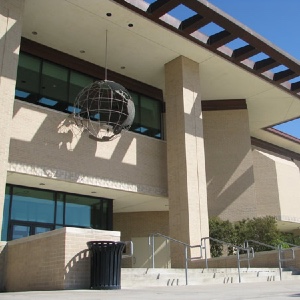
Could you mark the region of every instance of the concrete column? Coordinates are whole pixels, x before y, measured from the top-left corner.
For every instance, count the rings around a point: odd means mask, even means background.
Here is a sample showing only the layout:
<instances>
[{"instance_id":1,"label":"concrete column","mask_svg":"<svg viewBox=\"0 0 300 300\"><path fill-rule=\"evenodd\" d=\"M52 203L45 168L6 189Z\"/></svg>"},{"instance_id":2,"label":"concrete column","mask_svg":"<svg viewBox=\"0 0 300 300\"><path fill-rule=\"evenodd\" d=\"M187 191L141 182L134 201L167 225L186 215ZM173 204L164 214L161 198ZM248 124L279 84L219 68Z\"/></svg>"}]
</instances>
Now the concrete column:
<instances>
[{"instance_id":1,"label":"concrete column","mask_svg":"<svg viewBox=\"0 0 300 300\"><path fill-rule=\"evenodd\" d=\"M166 118L167 154L168 172L169 219L169 233L171 237L192 245L200 244L201 237L209 236L206 183L205 162L200 88L199 65L195 62L181 56L166 64L165 67L165 84ZM184 262L184 256L183 247L171 243L171 251L172 267L182 267ZM200 254L193 251L192 256Z\"/></svg>"},{"instance_id":2,"label":"concrete column","mask_svg":"<svg viewBox=\"0 0 300 300\"><path fill-rule=\"evenodd\" d=\"M3 212L6 180L10 138L10 128L12 116L14 100L15 88L18 60L20 42L22 27L22 19L24 7L24 0L1 0L0 3L0 117L1 142L0 145L0 220L1 228L2 230ZM1 230L0 231L0 240L1 238Z\"/></svg>"}]
</instances>

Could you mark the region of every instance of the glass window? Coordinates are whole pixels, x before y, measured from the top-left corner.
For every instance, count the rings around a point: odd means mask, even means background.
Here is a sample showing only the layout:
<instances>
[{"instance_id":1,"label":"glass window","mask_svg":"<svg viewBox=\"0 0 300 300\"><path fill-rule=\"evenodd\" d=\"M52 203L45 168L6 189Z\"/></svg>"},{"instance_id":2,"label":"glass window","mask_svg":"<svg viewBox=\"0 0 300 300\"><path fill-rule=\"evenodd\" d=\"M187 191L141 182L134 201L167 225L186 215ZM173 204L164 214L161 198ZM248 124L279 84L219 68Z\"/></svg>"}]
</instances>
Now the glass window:
<instances>
[{"instance_id":1,"label":"glass window","mask_svg":"<svg viewBox=\"0 0 300 300\"><path fill-rule=\"evenodd\" d=\"M4 203L3 218L2 228L1 235L1 240L3 241L7 241L8 227L9 216L10 198L11 200L10 191L10 186L6 186Z\"/></svg>"},{"instance_id":2,"label":"glass window","mask_svg":"<svg viewBox=\"0 0 300 300\"><path fill-rule=\"evenodd\" d=\"M30 234L30 226L20 225L13 225L12 232L12 240L18 239L19 238L28 237Z\"/></svg>"},{"instance_id":3,"label":"glass window","mask_svg":"<svg viewBox=\"0 0 300 300\"><path fill-rule=\"evenodd\" d=\"M19 56L19 61L17 74L16 91L16 96L22 98L28 98L31 93L39 94L39 82L41 66L41 59L21 52Z\"/></svg>"},{"instance_id":4,"label":"glass window","mask_svg":"<svg viewBox=\"0 0 300 300\"><path fill-rule=\"evenodd\" d=\"M70 75L69 98L69 102L73 104L75 102L74 101L81 90L85 87L91 84L94 80L93 78L87 75L74 71L71 70Z\"/></svg>"},{"instance_id":5,"label":"glass window","mask_svg":"<svg viewBox=\"0 0 300 300\"><path fill-rule=\"evenodd\" d=\"M106 227L110 226L108 224L109 221L107 216L109 215L109 204L107 200L106 201L104 200L102 204L102 211L101 216L102 216L101 220L101 224L100 228L95 227L97 228L96 229L108 228Z\"/></svg>"},{"instance_id":6,"label":"glass window","mask_svg":"<svg viewBox=\"0 0 300 300\"><path fill-rule=\"evenodd\" d=\"M92 83L95 78L87 75L39 58L22 52L20 53L15 96L19 99L51 108L57 110L70 113L74 113L74 101L81 90ZM162 105L161 101L156 100L131 91L130 91L135 107L135 117L130 130L136 132L149 136L162 139L161 122L161 117ZM94 120L99 120L100 116L98 113L92 116ZM105 120L105 114L100 118Z\"/></svg>"},{"instance_id":7,"label":"glass window","mask_svg":"<svg viewBox=\"0 0 300 300\"><path fill-rule=\"evenodd\" d=\"M60 225L64 224L64 194L62 193L57 193L56 210L56 224L60 224Z\"/></svg>"},{"instance_id":8,"label":"glass window","mask_svg":"<svg viewBox=\"0 0 300 300\"><path fill-rule=\"evenodd\" d=\"M130 129L132 131L140 133L144 135L150 136L155 138L162 139L161 126L161 121L162 105L161 101L156 100L130 91L130 94L133 100L135 107L135 117L132 125Z\"/></svg>"},{"instance_id":9,"label":"glass window","mask_svg":"<svg viewBox=\"0 0 300 300\"><path fill-rule=\"evenodd\" d=\"M96 198L79 195L69 194L61 192L55 192L10 185L7 185L6 190L3 215L2 240L5 241L45 232L66 226L86 227L90 228L108 230L112 230L112 200L108 199Z\"/></svg>"},{"instance_id":10,"label":"glass window","mask_svg":"<svg viewBox=\"0 0 300 300\"><path fill-rule=\"evenodd\" d=\"M13 197L11 215L11 220L28 221L33 222L54 223L54 211L55 207L54 196L52 192L47 191L30 189L31 188L14 187L13 192L14 190Z\"/></svg>"},{"instance_id":11,"label":"glass window","mask_svg":"<svg viewBox=\"0 0 300 300\"><path fill-rule=\"evenodd\" d=\"M135 115L133 123L131 127L131 130L136 132L140 132L140 117L139 102L139 98L138 94L137 94L133 92L129 91L130 94L134 103L135 107Z\"/></svg>"},{"instance_id":12,"label":"glass window","mask_svg":"<svg viewBox=\"0 0 300 300\"><path fill-rule=\"evenodd\" d=\"M66 195L65 214L65 224L67 225L85 227L89 228L89 227L97 229L105 229L101 228L100 221L102 216L101 213L100 201L99 199L76 195Z\"/></svg>"},{"instance_id":13,"label":"glass window","mask_svg":"<svg viewBox=\"0 0 300 300\"><path fill-rule=\"evenodd\" d=\"M41 98L40 103L47 105L47 101L51 101L50 102L49 106L53 106L57 101L61 101L68 102L68 69L64 67L45 61L44 60L42 68L41 87L40 93L43 97Z\"/></svg>"},{"instance_id":14,"label":"glass window","mask_svg":"<svg viewBox=\"0 0 300 300\"><path fill-rule=\"evenodd\" d=\"M141 123L143 130L143 134L154 137L160 137L161 136L157 136L161 133L161 103L158 101L149 98L144 96L141 96L140 106L141 106L140 110L141 118Z\"/></svg>"}]
</instances>

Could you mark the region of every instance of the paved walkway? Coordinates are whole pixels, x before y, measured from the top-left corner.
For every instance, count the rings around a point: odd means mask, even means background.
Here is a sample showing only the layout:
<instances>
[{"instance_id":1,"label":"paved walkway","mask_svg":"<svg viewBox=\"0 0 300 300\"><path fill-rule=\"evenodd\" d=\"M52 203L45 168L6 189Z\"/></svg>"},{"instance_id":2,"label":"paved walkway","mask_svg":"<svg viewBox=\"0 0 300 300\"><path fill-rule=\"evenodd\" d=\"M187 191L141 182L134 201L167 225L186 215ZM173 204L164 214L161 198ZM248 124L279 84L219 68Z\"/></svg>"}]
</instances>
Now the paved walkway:
<instances>
[{"instance_id":1,"label":"paved walkway","mask_svg":"<svg viewBox=\"0 0 300 300\"><path fill-rule=\"evenodd\" d=\"M124 288L117 290L106 291L102 290L79 290L57 291L43 291L27 292L5 293L0 293L0 300L30 300L34 299L43 300L82 300L123 299L156 300L177 299L184 300L195 299L199 300L206 299L212 300L216 299L229 300L256 299L287 299L300 298L300 281L292 281L253 283L249 283L218 285L187 286L167 287L161 287L133 288L135 289Z\"/></svg>"}]
</instances>

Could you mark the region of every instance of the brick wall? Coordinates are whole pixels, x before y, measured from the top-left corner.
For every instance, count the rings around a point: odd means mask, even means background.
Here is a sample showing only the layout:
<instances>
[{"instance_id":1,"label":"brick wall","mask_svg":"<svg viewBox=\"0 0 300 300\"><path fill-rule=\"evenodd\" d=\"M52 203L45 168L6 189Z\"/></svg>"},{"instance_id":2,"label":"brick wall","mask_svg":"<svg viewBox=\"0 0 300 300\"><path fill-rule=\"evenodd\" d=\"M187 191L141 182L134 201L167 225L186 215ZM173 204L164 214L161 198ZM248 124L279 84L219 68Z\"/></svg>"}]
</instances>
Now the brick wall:
<instances>
[{"instance_id":1,"label":"brick wall","mask_svg":"<svg viewBox=\"0 0 300 300\"><path fill-rule=\"evenodd\" d=\"M169 211L153 211L151 212L142 212L122 213L118 213L114 214L114 230L121 232L121 241L130 241L134 238L138 238L149 237L150 234L155 233L160 233L169 236ZM132 258L127 258L122 260L122 267L132 267Z\"/></svg>"},{"instance_id":2,"label":"brick wall","mask_svg":"<svg viewBox=\"0 0 300 300\"><path fill-rule=\"evenodd\" d=\"M5 290L5 283L4 283L6 271L6 265L5 265L7 254L7 243L5 242L0 242L0 292Z\"/></svg>"},{"instance_id":3,"label":"brick wall","mask_svg":"<svg viewBox=\"0 0 300 300\"><path fill-rule=\"evenodd\" d=\"M132 237L146 237L153 233L158 232L162 234L169 235L169 224L168 211L154 211L150 212L142 212L122 213L118 213L114 214L114 230L121 231L121 240L131 240Z\"/></svg>"},{"instance_id":4,"label":"brick wall","mask_svg":"<svg viewBox=\"0 0 300 300\"><path fill-rule=\"evenodd\" d=\"M11 121L13 110L13 105L15 90L15 82L17 71L20 41L22 29L22 23L24 4L25 0L1 0L0 3L0 66L0 116L1 114L0 123L1 132L0 155L0 223L2 226L2 221L6 180L9 151L11 125ZM1 239L1 229L0 231L0 241Z\"/></svg>"},{"instance_id":5,"label":"brick wall","mask_svg":"<svg viewBox=\"0 0 300 300\"><path fill-rule=\"evenodd\" d=\"M208 203L208 212L209 216L218 216L225 220L236 221L245 218L252 218L257 216L255 186L253 168L253 162L250 137L248 114L247 110L239 110L203 111L204 137L207 185Z\"/></svg>"},{"instance_id":6,"label":"brick wall","mask_svg":"<svg viewBox=\"0 0 300 300\"><path fill-rule=\"evenodd\" d=\"M291 158L280 155L258 148L257 149L253 149L254 171L256 186L257 203L259 216L271 215L274 216L281 221L300 223L300 213L299 209L300 197L300 175L298 162L291 159Z\"/></svg>"},{"instance_id":7,"label":"brick wall","mask_svg":"<svg viewBox=\"0 0 300 300\"><path fill-rule=\"evenodd\" d=\"M89 229L69 228L64 228L20 239L8 242L6 263L7 271L5 282L6 291L46 290L67 289L85 289L89 288L90 278L90 261L88 248L86 243L93 240L116 241L120 241L120 233L115 231L106 231Z\"/></svg>"},{"instance_id":8,"label":"brick wall","mask_svg":"<svg viewBox=\"0 0 300 300\"><path fill-rule=\"evenodd\" d=\"M256 252L254 259L250 260L250 268L279 268L278 255L278 250L271 250L273 251ZM208 268L237 268L237 255L231 255L217 258L208 259ZM290 260L292 257L292 253L290 249L284 250L283 255L282 253L282 258L288 260L282 262L282 268L292 268L300 270L300 251L299 247L294 249L295 256L295 260ZM205 261L201 260L189 265L193 266L191 267L196 267L205 268ZM246 268L248 267L248 262L245 260L241 262L241 267ZM241 259L246 259L246 255L241 255Z\"/></svg>"},{"instance_id":9,"label":"brick wall","mask_svg":"<svg viewBox=\"0 0 300 300\"><path fill-rule=\"evenodd\" d=\"M66 114L16 100L14 106L14 111L9 161L9 171L71 182L140 193L157 196L167 196L166 143L162 141L129 132L122 133L121 137L109 142L98 142L90 138L87 132L81 132L70 120Z\"/></svg>"}]
</instances>

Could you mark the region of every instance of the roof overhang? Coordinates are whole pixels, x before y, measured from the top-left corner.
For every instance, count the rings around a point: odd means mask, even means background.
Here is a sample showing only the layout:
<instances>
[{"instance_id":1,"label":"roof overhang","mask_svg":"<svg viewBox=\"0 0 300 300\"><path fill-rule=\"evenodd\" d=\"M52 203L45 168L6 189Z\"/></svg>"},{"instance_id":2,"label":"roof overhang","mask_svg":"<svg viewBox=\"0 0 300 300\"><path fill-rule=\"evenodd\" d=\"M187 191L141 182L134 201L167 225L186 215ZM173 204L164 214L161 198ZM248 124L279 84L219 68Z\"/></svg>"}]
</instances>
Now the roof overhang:
<instances>
[{"instance_id":1,"label":"roof overhang","mask_svg":"<svg viewBox=\"0 0 300 300\"><path fill-rule=\"evenodd\" d=\"M105 36L108 31L108 58L107 65L109 69L158 88L164 90L164 64L182 55L199 63L202 99L207 100L246 99L249 115L250 132L252 137L283 147L300 154L300 145L265 130L265 128L300 116L300 82L290 83L289 80L300 75L300 63L237 21L204 0L160 0L151 5L141 0L54 0L50 1L26 0L23 31L22 35L29 39L101 66L105 66ZM195 17L181 22L166 14L180 3L195 11ZM201 34L201 27L211 21L225 29L219 33L209 37ZM225 45L231 40L237 38L244 40L249 46L237 49L230 49ZM265 53L269 58L256 62L251 61L251 56L258 53ZM287 72L271 73L272 68L279 65L286 66ZM31 33L37 31L37 36Z\"/></svg>"}]
</instances>

